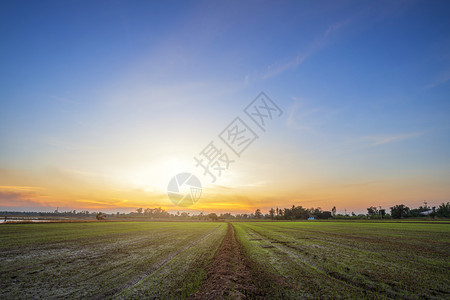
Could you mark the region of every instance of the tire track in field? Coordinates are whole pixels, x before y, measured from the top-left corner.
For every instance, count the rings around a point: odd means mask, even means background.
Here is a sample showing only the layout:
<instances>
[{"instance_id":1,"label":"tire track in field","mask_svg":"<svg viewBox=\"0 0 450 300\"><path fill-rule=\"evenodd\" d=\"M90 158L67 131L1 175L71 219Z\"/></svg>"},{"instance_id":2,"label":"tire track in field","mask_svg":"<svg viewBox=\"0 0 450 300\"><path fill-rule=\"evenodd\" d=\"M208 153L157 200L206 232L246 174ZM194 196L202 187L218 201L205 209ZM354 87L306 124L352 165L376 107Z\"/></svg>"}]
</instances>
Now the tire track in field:
<instances>
[{"instance_id":1,"label":"tire track in field","mask_svg":"<svg viewBox=\"0 0 450 300\"><path fill-rule=\"evenodd\" d=\"M271 245L270 248L274 247L275 248L298 259L307 266L311 268L324 276L328 276L342 283L347 286L354 288L361 289L365 289L375 293L381 292L376 287L368 285L363 282L356 282L337 272L332 271L328 271L315 264L312 263L297 252L297 248L290 246L285 242L280 241L268 237L251 228L250 229L251 233L255 236ZM405 296L396 292L397 291L391 291L384 289L383 293L389 297L395 299L401 298L405 298ZM370 280L370 282L375 284L376 283Z\"/></svg>"},{"instance_id":2,"label":"tire track in field","mask_svg":"<svg viewBox=\"0 0 450 300\"><path fill-rule=\"evenodd\" d=\"M228 299L284 299L283 294L285 288L293 288L284 279L277 275L271 273L261 266L250 260L247 252L237 237L235 226L228 222L227 233L215 254L212 261L209 265L206 278L202 283L198 291L186 298L189 300L205 300Z\"/></svg>"},{"instance_id":3,"label":"tire track in field","mask_svg":"<svg viewBox=\"0 0 450 300\"><path fill-rule=\"evenodd\" d=\"M256 287L252 281L249 267L244 260L244 256L236 239L234 230L231 224L228 223L227 233L221 244L215 254L212 263L210 264L206 279L202 284L199 290L194 294L188 297L189 300L208 300L229 298L232 299L242 299L247 295L255 292Z\"/></svg>"},{"instance_id":4,"label":"tire track in field","mask_svg":"<svg viewBox=\"0 0 450 300\"><path fill-rule=\"evenodd\" d=\"M109 298L124 291L133 287L134 286L138 285L145 280L145 278L149 276L157 270L159 269L175 257L181 253L185 251L194 246L211 235L223 225L221 224L208 233L202 237L190 243L181 249L173 253L164 259L157 263L153 265L150 269L139 276L128 282L118 287L112 289L104 293L98 294L93 297L95 299L100 299Z\"/></svg>"}]
</instances>

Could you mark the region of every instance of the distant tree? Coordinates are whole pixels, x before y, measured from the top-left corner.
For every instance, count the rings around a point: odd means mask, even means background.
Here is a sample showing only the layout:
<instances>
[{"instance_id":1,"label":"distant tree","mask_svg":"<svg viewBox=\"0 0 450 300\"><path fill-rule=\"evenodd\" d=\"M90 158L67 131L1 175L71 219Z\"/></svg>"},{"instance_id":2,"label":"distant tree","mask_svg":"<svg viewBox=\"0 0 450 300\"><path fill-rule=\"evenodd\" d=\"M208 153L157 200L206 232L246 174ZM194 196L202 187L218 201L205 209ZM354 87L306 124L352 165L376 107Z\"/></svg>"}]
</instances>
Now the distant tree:
<instances>
[{"instance_id":1,"label":"distant tree","mask_svg":"<svg viewBox=\"0 0 450 300\"><path fill-rule=\"evenodd\" d=\"M105 215L101 212L100 212L96 215L96 219L98 220L102 220L106 219L106 215Z\"/></svg>"},{"instance_id":2,"label":"distant tree","mask_svg":"<svg viewBox=\"0 0 450 300\"><path fill-rule=\"evenodd\" d=\"M218 218L217 214L213 213L209 213L207 217L213 221L217 221L218 219Z\"/></svg>"},{"instance_id":3,"label":"distant tree","mask_svg":"<svg viewBox=\"0 0 450 300\"><path fill-rule=\"evenodd\" d=\"M293 218L292 214L292 210L288 208L284 208L283 211L283 213L284 219L288 220Z\"/></svg>"},{"instance_id":4,"label":"distant tree","mask_svg":"<svg viewBox=\"0 0 450 300\"><path fill-rule=\"evenodd\" d=\"M316 215L318 219L328 219L332 218L332 213L329 211L322 211L321 213Z\"/></svg>"},{"instance_id":5,"label":"distant tree","mask_svg":"<svg viewBox=\"0 0 450 300\"><path fill-rule=\"evenodd\" d=\"M143 208L137 208L136 210L138 214L142 214L143 210Z\"/></svg>"},{"instance_id":6,"label":"distant tree","mask_svg":"<svg viewBox=\"0 0 450 300\"><path fill-rule=\"evenodd\" d=\"M420 213L428 211L430 210L430 207L427 206L427 202L426 201L424 206L419 206L419 208L411 209L409 212L409 216L414 217L423 217L426 216Z\"/></svg>"},{"instance_id":7,"label":"distant tree","mask_svg":"<svg viewBox=\"0 0 450 300\"><path fill-rule=\"evenodd\" d=\"M157 218L161 218L170 216L169 215L169 213L160 207L153 209L153 215Z\"/></svg>"},{"instance_id":8,"label":"distant tree","mask_svg":"<svg viewBox=\"0 0 450 300\"><path fill-rule=\"evenodd\" d=\"M436 212L437 216L440 217L450 217L450 202L446 202L448 203L442 203L438 208Z\"/></svg>"},{"instance_id":9,"label":"distant tree","mask_svg":"<svg viewBox=\"0 0 450 300\"><path fill-rule=\"evenodd\" d=\"M332 211L332 215L333 217L336 216L336 208L337 207L333 206Z\"/></svg>"},{"instance_id":10,"label":"distant tree","mask_svg":"<svg viewBox=\"0 0 450 300\"><path fill-rule=\"evenodd\" d=\"M221 213L219 217L221 219L234 219L235 217L230 213Z\"/></svg>"},{"instance_id":11,"label":"distant tree","mask_svg":"<svg viewBox=\"0 0 450 300\"><path fill-rule=\"evenodd\" d=\"M378 215L378 209L374 206L370 206L372 207L367 208L367 211L369 216L373 216Z\"/></svg>"},{"instance_id":12,"label":"distant tree","mask_svg":"<svg viewBox=\"0 0 450 300\"><path fill-rule=\"evenodd\" d=\"M275 211L272 207L269 211L270 218L273 220L274 219Z\"/></svg>"},{"instance_id":13,"label":"distant tree","mask_svg":"<svg viewBox=\"0 0 450 300\"><path fill-rule=\"evenodd\" d=\"M402 204L400 205L395 205L395 206L390 208L392 218L397 219L407 217L410 209L404 205Z\"/></svg>"},{"instance_id":14,"label":"distant tree","mask_svg":"<svg viewBox=\"0 0 450 300\"><path fill-rule=\"evenodd\" d=\"M321 219L322 218L326 218L324 217L324 213L321 208L322 207L316 207L318 208L311 208L308 210L309 216L309 217L313 217Z\"/></svg>"},{"instance_id":15,"label":"distant tree","mask_svg":"<svg viewBox=\"0 0 450 300\"><path fill-rule=\"evenodd\" d=\"M262 215L261 210L260 209L256 209L255 214L255 218L260 219Z\"/></svg>"},{"instance_id":16,"label":"distant tree","mask_svg":"<svg viewBox=\"0 0 450 300\"><path fill-rule=\"evenodd\" d=\"M296 206L298 207L293 206L292 211L292 215L294 219L307 219L309 216L312 210L313 213L314 211L314 209L307 210L301 206Z\"/></svg>"}]
</instances>

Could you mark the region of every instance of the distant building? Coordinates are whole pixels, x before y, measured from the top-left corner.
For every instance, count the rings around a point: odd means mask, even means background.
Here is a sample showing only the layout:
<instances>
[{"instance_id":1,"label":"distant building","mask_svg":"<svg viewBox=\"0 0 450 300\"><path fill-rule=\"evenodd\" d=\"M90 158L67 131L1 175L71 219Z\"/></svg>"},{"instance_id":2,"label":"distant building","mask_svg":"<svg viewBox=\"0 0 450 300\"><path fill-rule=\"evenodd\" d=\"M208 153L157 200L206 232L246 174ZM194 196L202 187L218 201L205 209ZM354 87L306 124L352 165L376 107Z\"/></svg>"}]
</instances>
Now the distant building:
<instances>
[{"instance_id":1,"label":"distant building","mask_svg":"<svg viewBox=\"0 0 450 300\"><path fill-rule=\"evenodd\" d=\"M432 209L430 210L429 210L422 212L418 213L421 215L429 215L435 211Z\"/></svg>"}]
</instances>

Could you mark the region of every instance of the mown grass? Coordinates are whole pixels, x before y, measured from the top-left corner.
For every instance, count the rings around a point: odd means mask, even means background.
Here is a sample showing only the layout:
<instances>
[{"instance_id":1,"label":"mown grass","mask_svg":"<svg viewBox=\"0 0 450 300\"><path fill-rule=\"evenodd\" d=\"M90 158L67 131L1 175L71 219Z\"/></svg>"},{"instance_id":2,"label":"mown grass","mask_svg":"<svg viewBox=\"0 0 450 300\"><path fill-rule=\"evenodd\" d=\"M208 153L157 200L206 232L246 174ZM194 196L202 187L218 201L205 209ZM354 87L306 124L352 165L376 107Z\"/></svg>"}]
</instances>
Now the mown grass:
<instances>
[{"instance_id":1,"label":"mown grass","mask_svg":"<svg viewBox=\"0 0 450 300\"><path fill-rule=\"evenodd\" d=\"M127 222L109 223L58 223L36 224L3 224L0 228L0 298L89 298L136 297L146 295L159 298L176 297L181 298L198 288L206 273L206 267L224 236L226 231L225 223Z\"/></svg>"},{"instance_id":2,"label":"mown grass","mask_svg":"<svg viewBox=\"0 0 450 300\"><path fill-rule=\"evenodd\" d=\"M0 295L1 299L46 298L118 298L122 299L139 298L185 298L199 289L206 276L206 271L227 230L226 223L168 222L100 222L86 223L4 224L0 226ZM251 267L250 274L258 290L251 295L270 295L274 298L397 298L405 299L424 298L450 299L450 224L422 223L340 222L233 222L237 237Z\"/></svg>"},{"instance_id":3,"label":"mown grass","mask_svg":"<svg viewBox=\"0 0 450 300\"><path fill-rule=\"evenodd\" d=\"M450 298L450 226L446 224L394 223L357 223L356 222L294 222L234 223L238 238L245 248L250 258L268 271L278 275L283 278L289 287L285 294L293 298L300 297L314 298L319 297L372 298Z\"/></svg>"}]
</instances>

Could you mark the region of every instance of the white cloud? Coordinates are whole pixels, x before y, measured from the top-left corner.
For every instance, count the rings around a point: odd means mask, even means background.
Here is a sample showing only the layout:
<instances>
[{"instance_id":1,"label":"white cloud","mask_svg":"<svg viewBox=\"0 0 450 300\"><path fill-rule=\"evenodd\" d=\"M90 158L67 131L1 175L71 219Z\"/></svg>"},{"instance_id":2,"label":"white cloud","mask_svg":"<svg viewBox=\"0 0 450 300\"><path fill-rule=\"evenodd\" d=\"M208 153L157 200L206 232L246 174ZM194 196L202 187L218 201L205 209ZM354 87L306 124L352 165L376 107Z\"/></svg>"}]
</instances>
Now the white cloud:
<instances>
[{"instance_id":1,"label":"white cloud","mask_svg":"<svg viewBox=\"0 0 450 300\"><path fill-rule=\"evenodd\" d=\"M308 57L310 53L305 53L307 54L298 54L297 57L286 62L279 63L275 63L267 67L267 71L263 77L263 79L265 79L273 77L290 69L296 68L299 65Z\"/></svg>"},{"instance_id":2,"label":"white cloud","mask_svg":"<svg viewBox=\"0 0 450 300\"><path fill-rule=\"evenodd\" d=\"M427 89L433 88L440 85L445 83L449 81L450 79L450 70L447 70L447 71L441 74L434 82L427 85L424 87Z\"/></svg>"},{"instance_id":3,"label":"white cloud","mask_svg":"<svg viewBox=\"0 0 450 300\"><path fill-rule=\"evenodd\" d=\"M303 125L302 124L305 118L310 115L318 112L323 111L323 108L318 107L314 108L308 108L302 109L303 105L303 103L299 101L295 101L288 109L288 115L285 123L288 128L293 129L301 130L306 129L311 129L311 127Z\"/></svg>"},{"instance_id":4,"label":"white cloud","mask_svg":"<svg viewBox=\"0 0 450 300\"><path fill-rule=\"evenodd\" d=\"M265 73L262 77L262 79L267 79L278 75L288 70L295 68L304 62L307 58L315 53L327 45L330 41L332 34L336 32L349 23L351 19L347 19L331 25L320 35L316 38L305 48L306 50L297 54L296 57L280 62L273 63L267 67L267 71Z\"/></svg>"},{"instance_id":5,"label":"white cloud","mask_svg":"<svg viewBox=\"0 0 450 300\"><path fill-rule=\"evenodd\" d=\"M369 136L363 138L371 141L371 146L375 146L380 145L396 142L413 138L423 135L426 132L416 132L412 133L399 134L389 135L385 135Z\"/></svg>"}]
</instances>

